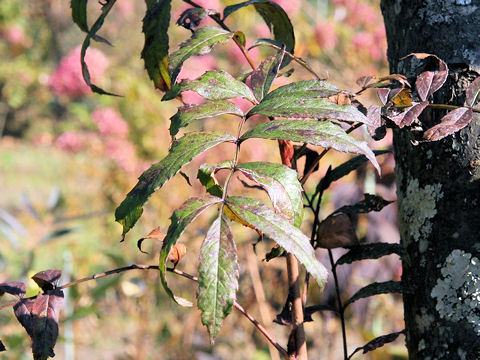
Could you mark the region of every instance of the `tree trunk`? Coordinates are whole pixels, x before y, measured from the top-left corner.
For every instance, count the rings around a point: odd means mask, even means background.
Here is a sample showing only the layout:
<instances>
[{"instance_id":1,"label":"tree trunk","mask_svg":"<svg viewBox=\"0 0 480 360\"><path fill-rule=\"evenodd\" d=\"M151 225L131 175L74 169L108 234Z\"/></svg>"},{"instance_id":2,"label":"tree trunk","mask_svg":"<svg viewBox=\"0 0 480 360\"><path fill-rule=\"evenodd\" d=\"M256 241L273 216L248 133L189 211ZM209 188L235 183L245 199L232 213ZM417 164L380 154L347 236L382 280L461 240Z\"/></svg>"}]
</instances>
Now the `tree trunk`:
<instances>
[{"instance_id":1,"label":"tree trunk","mask_svg":"<svg viewBox=\"0 0 480 360\"><path fill-rule=\"evenodd\" d=\"M480 153L480 119L477 113L470 125L453 135L436 142L412 144L419 132L413 127L394 130L394 141L401 240L407 254L403 259L404 304L405 320L407 332L406 340L410 360L456 359L469 360L480 359ZM381 6L385 21L388 41L388 54L391 72L403 74L412 80L422 71L421 62L410 57L401 61L407 54L418 52L434 54L448 63L450 74L445 84L434 96L434 103L463 105L465 100L465 89L473 79L480 75L480 0L381 0ZM445 111L428 109L419 117L423 127L428 128L439 122Z\"/></svg>"}]
</instances>

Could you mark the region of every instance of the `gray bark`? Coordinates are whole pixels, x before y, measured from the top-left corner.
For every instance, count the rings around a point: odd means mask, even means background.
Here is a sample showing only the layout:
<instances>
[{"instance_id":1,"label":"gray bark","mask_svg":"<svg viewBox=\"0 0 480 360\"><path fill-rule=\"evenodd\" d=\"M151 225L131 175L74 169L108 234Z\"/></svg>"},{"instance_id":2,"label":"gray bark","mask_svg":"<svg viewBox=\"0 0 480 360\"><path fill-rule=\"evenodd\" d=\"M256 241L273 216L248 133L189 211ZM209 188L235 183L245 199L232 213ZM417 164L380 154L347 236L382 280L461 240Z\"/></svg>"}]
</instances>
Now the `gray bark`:
<instances>
[{"instance_id":1,"label":"gray bark","mask_svg":"<svg viewBox=\"0 0 480 360\"><path fill-rule=\"evenodd\" d=\"M404 295L404 310L407 333L406 340L410 360L456 359L469 360L480 359L480 140L480 119L477 114L471 124L454 135L433 143L424 143L414 146L411 142L423 134L415 126L394 130L394 141L401 240L407 254L403 259L403 280L408 291ZM450 73L447 82L434 96L434 103L464 105L465 89L473 79L480 75L480 0L382 0L381 4L386 26L388 43L388 55L391 72L403 74L413 80L423 69L420 61L401 58L411 53L418 52L435 54L448 63ZM420 118L421 125L425 129L437 124L446 111L427 109Z\"/></svg>"}]
</instances>

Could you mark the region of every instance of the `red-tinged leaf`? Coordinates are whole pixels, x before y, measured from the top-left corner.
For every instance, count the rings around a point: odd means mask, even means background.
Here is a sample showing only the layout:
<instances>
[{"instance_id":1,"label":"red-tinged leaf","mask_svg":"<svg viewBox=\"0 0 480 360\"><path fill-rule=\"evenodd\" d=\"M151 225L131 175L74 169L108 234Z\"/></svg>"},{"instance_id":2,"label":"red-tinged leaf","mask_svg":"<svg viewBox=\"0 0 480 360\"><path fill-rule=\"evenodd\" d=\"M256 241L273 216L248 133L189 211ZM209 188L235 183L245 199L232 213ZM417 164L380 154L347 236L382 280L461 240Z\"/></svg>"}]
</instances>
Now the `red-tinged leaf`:
<instances>
[{"instance_id":1,"label":"red-tinged leaf","mask_svg":"<svg viewBox=\"0 0 480 360\"><path fill-rule=\"evenodd\" d=\"M448 75L448 69L447 64L435 55L431 54L421 53L412 53L403 58L404 59L410 56L413 56L420 60L426 60L433 61L438 69L439 70L433 71L427 71L420 74L417 78L415 86L420 97L423 102L431 95L435 92L442 87L446 80Z\"/></svg>"},{"instance_id":2,"label":"red-tinged leaf","mask_svg":"<svg viewBox=\"0 0 480 360\"><path fill-rule=\"evenodd\" d=\"M198 301L198 307L202 312L202 323L207 327L212 343L220 329L222 322L231 311L236 297L236 292L238 289L238 278L239 276L237 258L237 249L230 228L228 218L221 213L211 226L201 247L200 251L198 285L197 295Z\"/></svg>"},{"instance_id":3,"label":"red-tinged leaf","mask_svg":"<svg viewBox=\"0 0 480 360\"><path fill-rule=\"evenodd\" d=\"M465 127L472 121L473 117L473 111L469 108L463 107L451 111L446 115L442 118L440 123L425 131L423 138L427 141L436 141L441 139L456 132Z\"/></svg>"},{"instance_id":4,"label":"red-tinged leaf","mask_svg":"<svg viewBox=\"0 0 480 360\"><path fill-rule=\"evenodd\" d=\"M466 104L471 107L474 107L480 100L480 77L477 77L469 86L466 91Z\"/></svg>"},{"instance_id":5,"label":"red-tinged leaf","mask_svg":"<svg viewBox=\"0 0 480 360\"><path fill-rule=\"evenodd\" d=\"M341 247L345 248L360 244L356 235L355 228L356 228L351 214L343 213L333 213L319 224L316 238L318 247L332 249Z\"/></svg>"},{"instance_id":6,"label":"red-tinged leaf","mask_svg":"<svg viewBox=\"0 0 480 360\"><path fill-rule=\"evenodd\" d=\"M254 94L256 98L259 102L266 96L271 86L279 71L285 52L285 46L276 54L271 56L265 59L258 68L254 70L251 76L251 84Z\"/></svg>"},{"instance_id":7,"label":"red-tinged leaf","mask_svg":"<svg viewBox=\"0 0 480 360\"><path fill-rule=\"evenodd\" d=\"M63 305L64 298L63 291L57 289L45 292L44 294L39 294L34 301L27 299L23 299L17 302L14 306L14 311L17 318L20 323L25 329L27 333L31 338L32 342L32 350L34 360L46 360L50 357L56 356L53 350L58 336L58 325L59 313Z\"/></svg>"},{"instance_id":8,"label":"red-tinged leaf","mask_svg":"<svg viewBox=\"0 0 480 360\"><path fill-rule=\"evenodd\" d=\"M375 76L362 76L356 80L356 84L363 89L365 89L375 78Z\"/></svg>"},{"instance_id":9,"label":"red-tinged leaf","mask_svg":"<svg viewBox=\"0 0 480 360\"><path fill-rule=\"evenodd\" d=\"M177 243L171 249L167 259L173 263L174 269L186 254L187 253L187 249L186 245Z\"/></svg>"},{"instance_id":10,"label":"red-tinged leaf","mask_svg":"<svg viewBox=\"0 0 480 360\"><path fill-rule=\"evenodd\" d=\"M427 106L428 106L429 102L428 101L424 101L420 103L412 103L415 104L407 108L401 113L395 116L390 118L399 128L403 128L405 126L411 126L412 124L418 117Z\"/></svg>"},{"instance_id":11,"label":"red-tinged leaf","mask_svg":"<svg viewBox=\"0 0 480 360\"><path fill-rule=\"evenodd\" d=\"M144 237L140 238L137 242L137 247L140 251L141 252L147 254L147 252L143 251L142 248L142 243L147 239L159 240L161 241L164 239L165 235L159 226L151 231L151 232Z\"/></svg>"},{"instance_id":12,"label":"red-tinged leaf","mask_svg":"<svg viewBox=\"0 0 480 360\"><path fill-rule=\"evenodd\" d=\"M386 134L386 128L383 123L381 113L382 107L378 105L373 105L368 108L366 116L370 119L371 125L367 125L367 130L372 138L376 140L382 139Z\"/></svg>"},{"instance_id":13,"label":"red-tinged leaf","mask_svg":"<svg viewBox=\"0 0 480 360\"><path fill-rule=\"evenodd\" d=\"M51 270L47 270L39 272L33 276L31 277L44 292L51 290L57 287L61 276L62 272L61 270L53 269L49 269Z\"/></svg>"},{"instance_id":14,"label":"red-tinged leaf","mask_svg":"<svg viewBox=\"0 0 480 360\"><path fill-rule=\"evenodd\" d=\"M1 283L0 286L0 297L6 293L15 296L20 299L23 298L26 292L26 287L24 283L22 282L14 281L10 282Z\"/></svg>"},{"instance_id":15,"label":"red-tinged leaf","mask_svg":"<svg viewBox=\"0 0 480 360\"><path fill-rule=\"evenodd\" d=\"M426 101L429 95L430 90L433 82L434 76L434 72L430 71L427 71L423 72L417 77L415 85L417 92L419 96L422 101Z\"/></svg>"},{"instance_id":16,"label":"red-tinged leaf","mask_svg":"<svg viewBox=\"0 0 480 360\"><path fill-rule=\"evenodd\" d=\"M377 94L379 98L383 105L385 105L386 104L388 100L388 96L391 90L390 88L378 88L377 90Z\"/></svg>"},{"instance_id":17,"label":"red-tinged leaf","mask_svg":"<svg viewBox=\"0 0 480 360\"><path fill-rule=\"evenodd\" d=\"M380 336L372 340L365 345L361 347L356 348L353 352L349 357L349 360L356 353L361 350L363 350L362 354L366 354L368 352L372 351L396 340L397 339L399 335L404 334L406 333L406 329L401 331L392 333L386 335Z\"/></svg>"},{"instance_id":18,"label":"red-tinged leaf","mask_svg":"<svg viewBox=\"0 0 480 360\"><path fill-rule=\"evenodd\" d=\"M192 306L191 302L180 297L174 295L168 285L166 277L166 263L171 249L176 243L178 239L188 225L195 220L195 218L208 208L213 205L220 203L223 199L213 196L209 196L202 198L190 198L179 208L175 210L170 219L171 223L167 231L160 254L159 261L160 276L161 282L167 294L178 304L182 306Z\"/></svg>"}]
</instances>

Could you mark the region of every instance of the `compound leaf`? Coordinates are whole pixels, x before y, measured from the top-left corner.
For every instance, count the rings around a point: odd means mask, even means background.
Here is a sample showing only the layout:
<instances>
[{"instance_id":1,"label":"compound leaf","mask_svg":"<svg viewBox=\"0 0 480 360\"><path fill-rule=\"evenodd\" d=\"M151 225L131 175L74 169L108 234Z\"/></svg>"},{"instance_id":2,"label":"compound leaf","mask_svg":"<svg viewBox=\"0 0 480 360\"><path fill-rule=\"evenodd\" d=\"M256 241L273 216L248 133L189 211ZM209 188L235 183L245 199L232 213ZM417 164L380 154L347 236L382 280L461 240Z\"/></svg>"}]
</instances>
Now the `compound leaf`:
<instances>
[{"instance_id":1,"label":"compound leaf","mask_svg":"<svg viewBox=\"0 0 480 360\"><path fill-rule=\"evenodd\" d=\"M198 307L202 312L202 322L207 328L209 332L211 341L213 342L220 329L222 323L226 316L231 312L233 304L236 298L236 292L238 288L238 278L239 276L237 258L237 251L230 228L228 223L228 219L221 213L211 226L201 247L200 251L198 285L197 295L198 301Z\"/></svg>"},{"instance_id":2,"label":"compound leaf","mask_svg":"<svg viewBox=\"0 0 480 360\"><path fill-rule=\"evenodd\" d=\"M258 68L254 70L251 76L251 85L255 96L258 101L262 101L263 97L267 94L280 69L280 65L283 59L285 52L283 48L274 55L267 58L262 62Z\"/></svg>"},{"instance_id":3,"label":"compound leaf","mask_svg":"<svg viewBox=\"0 0 480 360\"><path fill-rule=\"evenodd\" d=\"M118 207L115 212L116 221L123 225L123 229L122 238L132 228L143 212L143 205L152 194L162 186L184 166L196 156L210 148L221 143L231 141L237 140L230 135L219 132L191 132L179 139L174 141L168 155L161 161L153 165L140 176L138 182L135 186L127 195L125 199Z\"/></svg>"},{"instance_id":4,"label":"compound leaf","mask_svg":"<svg viewBox=\"0 0 480 360\"><path fill-rule=\"evenodd\" d=\"M437 141L456 132L465 127L472 121L473 117L473 113L472 109L466 107L462 107L451 111L446 115L442 118L440 123L425 131L423 138L427 141Z\"/></svg>"}]
</instances>

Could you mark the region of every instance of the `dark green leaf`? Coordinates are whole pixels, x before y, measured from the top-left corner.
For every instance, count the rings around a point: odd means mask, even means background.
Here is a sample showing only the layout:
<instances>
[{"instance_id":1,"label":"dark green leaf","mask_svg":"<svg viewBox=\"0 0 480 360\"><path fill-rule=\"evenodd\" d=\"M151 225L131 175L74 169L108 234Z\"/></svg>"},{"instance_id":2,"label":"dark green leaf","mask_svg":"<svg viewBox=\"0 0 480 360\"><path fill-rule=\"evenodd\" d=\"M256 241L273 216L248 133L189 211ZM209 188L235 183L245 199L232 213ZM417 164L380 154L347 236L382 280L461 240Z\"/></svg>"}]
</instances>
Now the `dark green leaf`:
<instances>
[{"instance_id":1,"label":"dark green leaf","mask_svg":"<svg viewBox=\"0 0 480 360\"><path fill-rule=\"evenodd\" d=\"M80 29L85 32L88 32L87 13L87 4L88 0L71 0L72 17L73 21L77 24Z\"/></svg>"},{"instance_id":2,"label":"dark green leaf","mask_svg":"<svg viewBox=\"0 0 480 360\"><path fill-rule=\"evenodd\" d=\"M404 252L402 246L398 244L390 243L373 243L362 245L352 246L348 252L339 258L336 262L337 265L346 264L350 264L355 261L363 260L368 259L376 259L387 255L396 254L401 256Z\"/></svg>"},{"instance_id":3,"label":"dark green leaf","mask_svg":"<svg viewBox=\"0 0 480 360\"><path fill-rule=\"evenodd\" d=\"M293 220L294 225L300 227L303 217L303 211L302 188L297 176L297 172L282 164L262 162L251 162L237 165L236 169L241 172L250 179L256 182L266 190L276 210L286 215Z\"/></svg>"},{"instance_id":4,"label":"dark green leaf","mask_svg":"<svg viewBox=\"0 0 480 360\"><path fill-rule=\"evenodd\" d=\"M394 201L389 201L385 200L379 196L366 193L364 195L364 199L351 206L344 206L336 210L334 213L367 213L373 211L380 211L386 206L392 203Z\"/></svg>"},{"instance_id":5,"label":"dark green leaf","mask_svg":"<svg viewBox=\"0 0 480 360\"><path fill-rule=\"evenodd\" d=\"M123 225L123 229L122 238L132 228L143 212L143 205L152 194L162 186L186 164L193 158L209 148L224 142L235 141L235 138L227 134L219 132L193 132L187 134L178 140L174 141L168 155L161 161L153 165L140 176L138 182L132 190L127 194L126 198L119 206L115 212L116 221Z\"/></svg>"},{"instance_id":6,"label":"dark green leaf","mask_svg":"<svg viewBox=\"0 0 480 360\"><path fill-rule=\"evenodd\" d=\"M277 245L271 249L265 256L265 259L267 262L275 258L280 257L285 255L285 249Z\"/></svg>"},{"instance_id":7,"label":"dark green leaf","mask_svg":"<svg viewBox=\"0 0 480 360\"><path fill-rule=\"evenodd\" d=\"M208 71L198 78L194 80L185 80L173 86L171 90L166 93L162 99L162 101L173 99L178 96L181 92L189 90L197 92L200 95L209 100L221 100L239 97L245 98L253 103L255 102L255 98L249 87L242 82L232 77L229 73L222 71Z\"/></svg>"},{"instance_id":8,"label":"dark green leaf","mask_svg":"<svg viewBox=\"0 0 480 360\"><path fill-rule=\"evenodd\" d=\"M145 36L145 41L141 56L144 60L145 66L151 80L153 81L156 88L166 92L171 86L171 81L168 69L168 56L169 44L168 29L170 20L171 0L155 0L148 7L144 18L142 30Z\"/></svg>"},{"instance_id":9,"label":"dark green leaf","mask_svg":"<svg viewBox=\"0 0 480 360\"><path fill-rule=\"evenodd\" d=\"M258 68L252 73L251 80L251 85L255 96L258 101L262 101L263 98L268 92L279 71L280 65L285 54L284 48L273 55L264 60Z\"/></svg>"},{"instance_id":10,"label":"dark green leaf","mask_svg":"<svg viewBox=\"0 0 480 360\"><path fill-rule=\"evenodd\" d=\"M242 135L240 140L244 140L250 138L279 139L301 142L322 146L326 148L332 148L339 151L364 154L370 160L380 174L380 168L374 154L366 142L358 140L350 136L340 127L330 122L325 121L291 120L275 120L257 126Z\"/></svg>"},{"instance_id":11,"label":"dark green leaf","mask_svg":"<svg viewBox=\"0 0 480 360\"><path fill-rule=\"evenodd\" d=\"M219 169L227 169L232 167L231 161L227 161L219 164L202 164L199 169L197 174L197 178L206 189L209 194L219 197L223 197L223 191L222 187L218 185L216 178L214 177L214 173Z\"/></svg>"},{"instance_id":12,"label":"dark green leaf","mask_svg":"<svg viewBox=\"0 0 480 360\"><path fill-rule=\"evenodd\" d=\"M292 224L285 218L278 214L272 209L256 200L242 197L228 197L226 203L230 210L247 223L276 242L288 252L292 253L305 267L308 272L314 277L322 290L325 285L328 273L324 266L316 259L313 247L311 246L309 238L303 234L301 230Z\"/></svg>"},{"instance_id":13,"label":"dark green leaf","mask_svg":"<svg viewBox=\"0 0 480 360\"><path fill-rule=\"evenodd\" d=\"M193 32L197 29L200 24L202 20L208 16L219 14L216 10L211 9L199 8L189 8L182 13L177 21L177 25L181 26Z\"/></svg>"},{"instance_id":14,"label":"dark green leaf","mask_svg":"<svg viewBox=\"0 0 480 360\"><path fill-rule=\"evenodd\" d=\"M85 82L91 89L95 93L114 96L118 96L118 95L108 92L91 83L90 74L85 59L86 52L90 44L90 40L93 39L98 41L100 39L96 34L100 29L103 25L105 19L108 14L112 8L116 1L117 0L109 0L102 8L101 13L89 31L82 44L81 51L81 60L82 72L83 78Z\"/></svg>"},{"instance_id":15,"label":"dark green leaf","mask_svg":"<svg viewBox=\"0 0 480 360\"><path fill-rule=\"evenodd\" d=\"M224 19L234 12L246 6L253 4L256 10L266 23L277 42L286 46L286 51L287 51L293 54L295 45L295 36L293 27L288 16L281 6L271 1L265 0L252 0L229 6L224 9L223 18ZM283 59L282 68L286 66L292 60L288 57Z\"/></svg>"},{"instance_id":16,"label":"dark green leaf","mask_svg":"<svg viewBox=\"0 0 480 360\"><path fill-rule=\"evenodd\" d=\"M198 285L197 295L198 301L198 307L202 312L202 322L207 328L209 332L211 341L213 342L220 329L222 323L226 316L231 312L238 288L238 274L237 251L229 225L228 220L222 213L220 216L214 221L209 230L203 243L200 251Z\"/></svg>"},{"instance_id":17,"label":"dark green leaf","mask_svg":"<svg viewBox=\"0 0 480 360\"><path fill-rule=\"evenodd\" d=\"M330 167L325 175L321 180L317 186L316 192L322 192L330 186L332 182L336 181L349 174L350 172L355 170L369 160L363 155L359 155L345 162L332 170ZM391 151L385 150L377 150L373 153L377 156L388 153L391 153Z\"/></svg>"},{"instance_id":18,"label":"dark green leaf","mask_svg":"<svg viewBox=\"0 0 480 360\"><path fill-rule=\"evenodd\" d=\"M394 293L402 293L403 289L402 283L399 281L388 281L384 282L376 282L368 285L364 287L359 290L344 304L344 308L345 308L352 303L360 299L365 298L372 296L381 294Z\"/></svg>"},{"instance_id":19,"label":"dark green leaf","mask_svg":"<svg viewBox=\"0 0 480 360\"><path fill-rule=\"evenodd\" d=\"M179 50L171 54L170 54L168 67L172 84L176 81L178 75L185 61L192 56L197 55L203 55L209 53L214 45L220 42L223 43L227 41L233 37L234 33L215 27L204 27L196 31L189 40L181 44Z\"/></svg>"},{"instance_id":20,"label":"dark green leaf","mask_svg":"<svg viewBox=\"0 0 480 360\"><path fill-rule=\"evenodd\" d=\"M240 116L244 116L243 112L234 104L228 101L216 100L218 101L208 101L199 105L192 105L188 104L178 109L178 112L171 118L170 133L173 137L177 134L180 128L186 127L189 123L193 121L226 114L231 114Z\"/></svg>"},{"instance_id":21,"label":"dark green leaf","mask_svg":"<svg viewBox=\"0 0 480 360\"><path fill-rule=\"evenodd\" d=\"M194 221L196 217L209 207L219 203L223 200L217 197L208 196L203 198L190 198L179 208L175 210L170 219L171 223L167 231L167 233L163 241L163 245L160 253L159 264L161 282L166 292L174 301L183 306L191 306L192 304L188 301L174 295L168 286L166 278L166 264L168 256L173 245L175 245L178 239L189 224Z\"/></svg>"}]
</instances>

